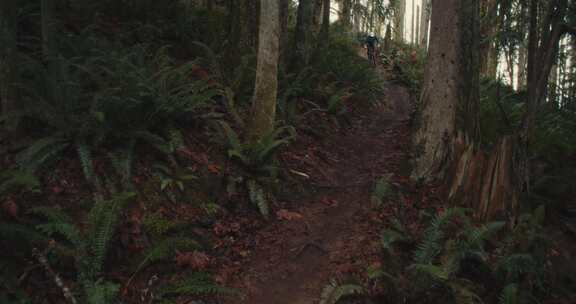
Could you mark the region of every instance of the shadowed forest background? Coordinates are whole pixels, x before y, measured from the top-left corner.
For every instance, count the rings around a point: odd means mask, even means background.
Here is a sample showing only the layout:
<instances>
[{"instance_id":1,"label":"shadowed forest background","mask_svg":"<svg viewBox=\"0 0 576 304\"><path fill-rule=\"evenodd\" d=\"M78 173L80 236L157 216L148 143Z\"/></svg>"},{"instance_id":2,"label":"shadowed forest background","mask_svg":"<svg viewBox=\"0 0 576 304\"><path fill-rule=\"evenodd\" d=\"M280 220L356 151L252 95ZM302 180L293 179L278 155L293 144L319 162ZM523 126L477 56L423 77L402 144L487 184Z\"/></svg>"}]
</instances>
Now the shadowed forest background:
<instances>
[{"instance_id":1,"label":"shadowed forest background","mask_svg":"<svg viewBox=\"0 0 576 304\"><path fill-rule=\"evenodd\" d=\"M0 0L0 303L166 303L328 304L359 303L535 303L560 304L576 302L576 53L576 1L568 0L127 0ZM376 65L367 60L365 38L376 35Z\"/></svg>"}]
</instances>

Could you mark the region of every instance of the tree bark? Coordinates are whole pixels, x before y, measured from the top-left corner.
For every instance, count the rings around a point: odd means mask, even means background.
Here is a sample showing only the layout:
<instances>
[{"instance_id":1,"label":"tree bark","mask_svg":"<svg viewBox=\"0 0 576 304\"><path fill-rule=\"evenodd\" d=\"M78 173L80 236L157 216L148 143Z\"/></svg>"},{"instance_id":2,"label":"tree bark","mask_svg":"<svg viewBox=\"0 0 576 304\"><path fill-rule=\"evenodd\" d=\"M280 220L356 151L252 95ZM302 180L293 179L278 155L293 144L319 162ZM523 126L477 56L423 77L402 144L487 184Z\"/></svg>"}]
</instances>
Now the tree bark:
<instances>
[{"instance_id":1,"label":"tree bark","mask_svg":"<svg viewBox=\"0 0 576 304\"><path fill-rule=\"evenodd\" d=\"M428 44L428 35L429 27L431 12L431 5L430 0L423 0L422 10L421 14L420 31L420 45L426 48Z\"/></svg>"},{"instance_id":2,"label":"tree bark","mask_svg":"<svg viewBox=\"0 0 576 304\"><path fill-rule=\"evenodd\" d=\"M320 32L322 20L323 12L323 1L325 0L313 0L314 2L313 12L312 25L311 29L312 29L313 34L314 38Z\"/></svg>"},{"instance_id":3,"label":"tree bark","mask_svg":"<svg viewBox=\"0 0 576 304\"><path fill-rule=\"evenodd\" d=\"M322 25L319 38L320 46L323 47L327 46L327 45L329 41L330 29L330 19L331 1L329 0L322 0L324 1L323 6L323 10Z\"/></svg>"},{"instance_id":4,"label":"tree bark","mask_svg":"<svg viewBox=\"0 0 576 304\"><path fill-rule=\"evenodd\" d=\"M478 45L477 35L478 27L478 0L444 0L432 2L432 25L428 61L425 68L425 77L421 99L422 107L419 119L419 126L414 137L415 156L413 166L412 178L428 182L444 179L451 162L454 158L453 151L455 141L460 133L468 141L474 142L478 137L478 110L479 96Z\"/></svg>"},{"instance_id":5,"label":"tree bark","mask_svg":"<svg viewBox=\"0 0 576 304\"><path fill-rule=\"evenodd\" d=\"M395 40L398 42L403 42L404 40L404 25L405 11L406 5L405 0L398 0L394 3L396 3L394 21L395 27L394 32L395 30Z\"/></svg>"},{"instance_id":6,"label":"tree bark","mask_svg":"<svg viewBox=\"0 0 576 304\"><path fill-rule=\"evenodd\" d=\"M481 25L480 33L481 37L480 52L480 63L481 75L494 78L496 77L497 67L497 57L495 37L498 26L498 1L494 0L481 0Z\"/></svg>"},{"instance_id":7,"label":"tree bark","mask_svg":"<svg viewBox=\"0 0 576 304\"><path fill-rule=\"evenodd\" d=\"M16 17L17 9L15 0L2 0L0 3L0 114L5 114L15 109L16 96L12 86L14 79L16 64L15 65L16 45ZM10 122L8 124L8 128L12 127Z\"/></svg>"},{"instance_id":8,"label":"tree bark","mask_svg":"<svg viewBox=\"0 0 576 304\"><path fill-rule=\"evenodd\" d=\"M415 1L412 1L411 20L411 35L410 40L411 44L415 44L415 6Z\"/></svg>"},{"instance_id":9,"label":"tree bark","mask_svg":"<svg viewBox=\"0 0 576 304\"><path fill-rule=\"evenodd\" d=\"M260 10L259 40L257 66L255 87L252 105L252 117L248 131L248 140L251 142L257 142L274 130L277 95L278 79L279 38L280 29L279 14L279 0L262 0Z\"/></svg>"},{"instance_id":10,"label":"tree bark","mask_svg":"<svg viewBox=\"0 0 576 304\"><path fill-rule=\"evenodd\" d=\"M352 0L341 0L340 7L340 13L339 17L342 22L343 26L348 30L352 29L351 28L351 18L352 4Z\"/></svg>"}]
</instances>

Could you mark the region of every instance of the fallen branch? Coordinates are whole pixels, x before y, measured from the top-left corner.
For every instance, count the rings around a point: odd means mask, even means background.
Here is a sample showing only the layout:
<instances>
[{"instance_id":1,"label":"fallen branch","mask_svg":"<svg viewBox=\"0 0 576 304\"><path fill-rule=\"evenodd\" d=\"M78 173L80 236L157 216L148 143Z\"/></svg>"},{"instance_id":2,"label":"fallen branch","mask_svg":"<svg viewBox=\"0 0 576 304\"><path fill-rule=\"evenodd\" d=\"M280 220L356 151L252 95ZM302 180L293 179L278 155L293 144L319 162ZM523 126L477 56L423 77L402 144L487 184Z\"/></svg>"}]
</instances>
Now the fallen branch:
<instances>
[{"instance_id":1,"label":"fallen branch","mask_svg":"<svg viewBox=\"0 0 576 304\"><path fill-rule=\"evenodd\" d=\"M33 256L41 265L49 276L51 276L55 284L61 289L64 296L70 303L74 304L78 303L68 287L64 283L59 274L54 271L48 262L46 256L45 257L46 252L42 253L35 247L32 252Z\"/></svg>"}]
</instances>

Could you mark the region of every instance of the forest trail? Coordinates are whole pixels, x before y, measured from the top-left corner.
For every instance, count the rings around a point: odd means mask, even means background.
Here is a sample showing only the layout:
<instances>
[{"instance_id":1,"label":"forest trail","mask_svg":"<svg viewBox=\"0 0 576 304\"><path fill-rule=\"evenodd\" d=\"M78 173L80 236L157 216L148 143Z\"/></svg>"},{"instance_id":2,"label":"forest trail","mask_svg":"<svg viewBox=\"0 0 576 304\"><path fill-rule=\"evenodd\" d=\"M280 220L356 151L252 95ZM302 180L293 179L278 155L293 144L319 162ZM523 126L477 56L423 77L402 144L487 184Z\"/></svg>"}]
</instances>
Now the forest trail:
<instances>
[{"instance_id":1,"label":"forest trail","mask_svg":"<svg viewBox=\"0 0 576 304\"><path fill-rule=\"evenodd\" d=\"M323 287L339 274L351 274L363 272L369 264L378 261L381 222L371 203L371 197L375 181L384 176L388 176L393 184L399 180L406 180L401 173L401 168L406 161L409 142L410 97L407 88L391 84L386 87L384 99L379 105L368 108L354 110L350 114L352 124L341 134L335 134L323 142L319 148L325 154L323 163L314 164L323 174L310 174L309 182L315 190L311 195L303 200L285 203L286 209L295 208L249 238L255 248L248 261L242 268L240 276L233 285L246 293L242 296L224 301L225 303L268 304L318 304ZM302 172L312 172L313 168L301 167Z\"/></svg>"}]
</instances>

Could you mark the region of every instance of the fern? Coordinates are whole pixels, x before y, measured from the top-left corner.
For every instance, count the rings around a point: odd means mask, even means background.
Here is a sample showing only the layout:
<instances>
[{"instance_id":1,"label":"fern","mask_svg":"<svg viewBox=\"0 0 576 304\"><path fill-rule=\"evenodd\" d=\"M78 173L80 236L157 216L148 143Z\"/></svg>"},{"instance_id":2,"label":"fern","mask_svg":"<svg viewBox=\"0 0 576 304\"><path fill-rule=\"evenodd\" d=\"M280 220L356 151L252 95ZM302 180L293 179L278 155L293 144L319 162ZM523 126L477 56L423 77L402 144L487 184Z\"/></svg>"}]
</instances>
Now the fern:
<instances>
[{"instance_id":1,"label":"fern","mask_svg":"<svg viewBox=\"0 0 576 304\"><path fill-rule=\"evenodd\" d=\"M359 285L355 284L340 284L334 280L332 280L328 285L324 287L319 304L337 304L341 300L348 296L359 295L364 294L365 292L363 287Z\"/></svg>"},{"instance_id":2,"label":"fern","mask_svg":"<svg viewBox=\"0 0 576 304\"><path fill-rule=\"evenodd\" d=\"M161 298L182 295L195 295L218 294L228 294L235 293L234 290L215 284L212 280L209 274L201 272L196 272L177 282L161 288L157 291L157 296Z\"/></svg>"},{"instance_id":3,"label":"fern","mask_svg":"<svg viewBox=\"0 0 576 304\"><path fill-rule=\"evenodd\" d=\"M429 264L439 255L442 249L441 241L444 236L443 228L454 218L462 218L465 214L466 210L461 208L452 208L447 210L433 218L431 223L425 232L422 241L418 244L417 249L414 255L416 264Z\"/></svg>"},{"instance_id":4,"label":"fern","mask_svg":"<svg viewBox=\"0 0 576 304\"><path fill-rule=\"evenodd\" d=\"M515 284L509 284L502 290L502 294L500 296L500 304L517 304L519 303L518 294L518 286Z\"/></svg>"},{"instance_id":5,"label":"fern","mask_svg":"<svg viewBox=\"0 0 576 304\"><path fill-rule=\"evenodd\" d=\"M88 304L108 304L115 303L119 289L119 285L108 282L98 281L94 283L86 286L85 289L87 301Z\"/></svg>"},{"instance_id":6,"label":"fern","mask_svg":"<svg viewBox=\"0 0 576 304\"><path fill-rule=\"evenodd\" d=\"M7 170L0 173L0 195L21 189L25 189L34 192L39 192L41 184L37 177L30 173L16 170Z\"/></svg>"},{"instance_id":7,"label":"fern","mask_svg":"<svg viewBox=\"0 0 576 304\"><path fill-rule=\"evenodd\" d=\"M197 249L201 248L200 244L194 240L188 237L167 237L154 244L146 251L142 260L136 268L135 273L139 272L143 268L148 265L166 259L171 258L176 250L188 250Z\"/></svg>"},{"instance_id":8,"label":"fern","mask_svg":"<svg viewBox=\"0 0 576 304\"><path fill-rule=\"evenodd\" d=\"M257 207L263 217L268 218L269 216L269 207L268 202L266 198L265 190L254 180L248 180L247 185L249 193L250 201Z\"/></svg>"},{"instance_id":9,"label":"fern","mask_svg":"<svg viewBox=\"0 0 576 304\"><path fill-rule=\"evenodd\" d=\"M59 137L47 137L37 141L17 156L17 162L23 170L34 173L35 172L49 161L53 160L57 156L71 144L64 139Z\"/></svg>"},{"instance_id":10,"label":"fern","mask_svg":"<svg viewBox=\"0 0 576 304\"><path fill-rule=\"evenodd\" d=\"M382 177L377 180L372 193L371 199L374 204L378 206L381 206L385 200L389 199L392 193L392 191L389 180L387 177Z\"/></svg>"}]
</instances>

